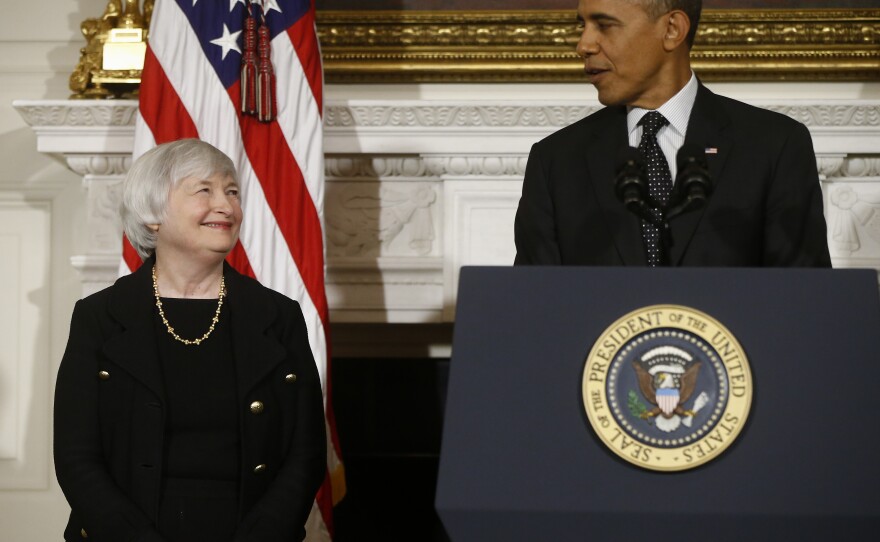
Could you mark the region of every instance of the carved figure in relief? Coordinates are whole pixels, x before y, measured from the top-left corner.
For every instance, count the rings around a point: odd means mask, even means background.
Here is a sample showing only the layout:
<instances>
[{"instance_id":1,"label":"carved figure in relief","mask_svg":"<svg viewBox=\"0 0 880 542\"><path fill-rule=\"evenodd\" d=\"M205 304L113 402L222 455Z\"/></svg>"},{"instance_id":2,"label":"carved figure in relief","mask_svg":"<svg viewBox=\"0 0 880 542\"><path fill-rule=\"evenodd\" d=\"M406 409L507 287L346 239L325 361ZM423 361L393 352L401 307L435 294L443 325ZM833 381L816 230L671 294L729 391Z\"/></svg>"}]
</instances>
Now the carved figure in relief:
<instances>
[{"instance_id":1,"label":"carved figure in relief","mask_svg":"<svg viewBox=\"0 0 880 542\"><path fill-rule=\"evenodd\" d=\"M375 185L350 184L337 191L328 190L326 221L329 252L333 255L351 257L383 254L405 228L409 234L407 246L414 255L426 255L432 251L435 237L431 207L436 200L436 194L431 186L418 186L414 189L382 187L375 194Z\"/></svg>"},{"instance_id":2,"label":"carved figure in relief","mask_svg":"<svg viewBox=\"0 0 880 542\"><path fill-rule=\"evenodd\" d=\"M833 189L830 198L832 208L829 210L830 234L833 248L848 255L860 251L862 247L862 242L859 235L860 227L874 241L880 245L880 194L860 194L850 186L844 185Z\"/></svg>"}]
</instances>

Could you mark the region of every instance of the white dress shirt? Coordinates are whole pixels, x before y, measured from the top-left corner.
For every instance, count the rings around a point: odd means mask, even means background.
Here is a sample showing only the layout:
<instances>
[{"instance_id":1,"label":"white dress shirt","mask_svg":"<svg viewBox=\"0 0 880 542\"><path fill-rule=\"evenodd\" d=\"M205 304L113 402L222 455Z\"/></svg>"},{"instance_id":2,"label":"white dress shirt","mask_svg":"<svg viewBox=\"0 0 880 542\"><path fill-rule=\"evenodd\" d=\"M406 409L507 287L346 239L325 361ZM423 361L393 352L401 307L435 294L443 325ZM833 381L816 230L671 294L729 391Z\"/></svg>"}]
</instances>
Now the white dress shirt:
<instances>
[{"instance_id":1,"label":"white dress shirt","mask_svg":"<svg viewBox=\"0 0 880 542\"><path fill-rule=\"evenodd\" d=\"M676 159L678 151L684 143L689 119L696 99L698 83L695 75L692 71L691 77L687 84L674 96L656 110L668 120L669 124L660 129L657 135L658 143L668 162L672 179L674 184L677 173L677 166ZM633 107L628 110L627 120L629 139L629 144L634 147L638 147L642 134L642 127L637 124L650 110Z\"/></svg>"}]
</instances>

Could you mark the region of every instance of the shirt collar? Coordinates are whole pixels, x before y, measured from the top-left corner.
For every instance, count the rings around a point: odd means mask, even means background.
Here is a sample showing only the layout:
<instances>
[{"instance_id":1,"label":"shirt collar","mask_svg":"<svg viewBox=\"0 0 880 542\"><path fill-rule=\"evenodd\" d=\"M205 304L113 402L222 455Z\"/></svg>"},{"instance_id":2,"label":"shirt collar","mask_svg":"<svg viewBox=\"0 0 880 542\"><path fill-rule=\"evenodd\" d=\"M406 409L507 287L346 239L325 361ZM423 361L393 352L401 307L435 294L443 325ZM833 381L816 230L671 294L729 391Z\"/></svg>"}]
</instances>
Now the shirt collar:
<instances>
[{"instance_id":1,"label":"shirt collar","mask_svg":"<svg viewBox=\"0 0 880 542\"><path fill-rule=\"evenodd\" d=\"M698 81L692 70L691 77L687 84L675 95L656 110L664 116L669 122L669 126L682 136L686 135L687 127L692 109L694 105L698 89ZM628 133L632 134L638 127L638 123L644 115L652 110L635 107L630 107L627 115Z\"/></svg>"}]
</instances>

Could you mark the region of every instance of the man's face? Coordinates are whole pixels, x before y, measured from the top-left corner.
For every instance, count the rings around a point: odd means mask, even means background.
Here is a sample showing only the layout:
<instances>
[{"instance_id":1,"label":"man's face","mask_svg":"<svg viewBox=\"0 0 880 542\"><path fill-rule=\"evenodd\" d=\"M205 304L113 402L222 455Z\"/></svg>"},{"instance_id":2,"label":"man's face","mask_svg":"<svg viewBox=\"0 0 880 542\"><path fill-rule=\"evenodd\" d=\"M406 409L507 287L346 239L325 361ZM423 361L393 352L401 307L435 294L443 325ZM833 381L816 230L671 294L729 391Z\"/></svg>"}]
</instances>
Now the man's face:
<instances>
[{"instance_id":1,"label":"man's face","mask_svg":"<svg viewBox=\"0 0 880 542\"><path fill-rule=\"evenodd\" d=\"M585 72L598 91L599 101L605 105L627 105L653 109L665 103L667 89L662 88L662 72L667 55L663 47L668 19L665 15L653 20L639 2L631 0L578 0L578 19L581 26L581 36L577 46L577 53L584 59Z\"/></svg>"}]
</instances>

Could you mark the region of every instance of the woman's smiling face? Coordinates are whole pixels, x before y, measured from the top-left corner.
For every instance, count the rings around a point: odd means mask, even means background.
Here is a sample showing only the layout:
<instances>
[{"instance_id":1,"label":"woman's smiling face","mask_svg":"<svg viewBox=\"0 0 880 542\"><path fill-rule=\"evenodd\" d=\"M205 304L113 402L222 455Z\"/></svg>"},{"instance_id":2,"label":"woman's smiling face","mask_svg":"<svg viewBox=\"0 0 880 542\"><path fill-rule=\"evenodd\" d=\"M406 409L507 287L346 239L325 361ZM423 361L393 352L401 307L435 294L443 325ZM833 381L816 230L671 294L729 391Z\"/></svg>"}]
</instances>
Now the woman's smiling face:
<instances>
[{"instance_id":1,"label":"woman's smiling face","mask_svg":"<svg viewBox=\"0 0 880 542\"><path fill-rule=\"evenodd\" d=\"M206 179L195 177L187 177L178 182L170 191L165 220L161 225L151 225L157 232L157 250L164 253L173 252L181 255L196 256L208 254L225 256L231 251L237 241L242 218L242 212L238 186L232 177L217 174Z\"/></svg>"}]
</instances>

